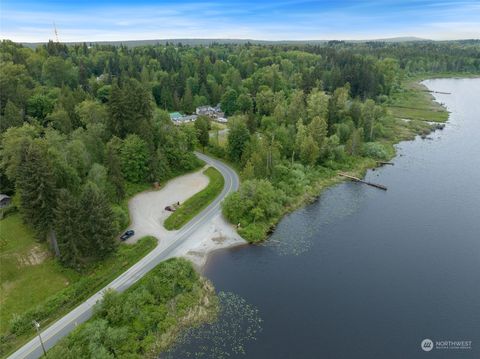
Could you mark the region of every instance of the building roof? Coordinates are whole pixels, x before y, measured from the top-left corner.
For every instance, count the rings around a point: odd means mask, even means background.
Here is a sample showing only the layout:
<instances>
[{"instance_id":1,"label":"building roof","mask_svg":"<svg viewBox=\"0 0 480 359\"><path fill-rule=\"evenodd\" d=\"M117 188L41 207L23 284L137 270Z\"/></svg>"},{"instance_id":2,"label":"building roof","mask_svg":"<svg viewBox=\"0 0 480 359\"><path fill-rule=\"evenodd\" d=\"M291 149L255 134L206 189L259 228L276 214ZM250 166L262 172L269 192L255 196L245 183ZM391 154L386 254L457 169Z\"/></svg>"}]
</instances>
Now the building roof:
<instances>
[{"instance_id":1,"label":"building roof","mask_svg":"<svg viewBox=\"0 0 480 359\"><path fill-rule=\"evenodd\" d=\"M173 112L169 114L171 119L174 120L180 119L184 116L179 112Z\"/></svg>"},{"instance_id":2,"label":"building roof","mask_svg":"<svg viewBox=\"0 0 480 359\"><path fill-rule=\"evenodd\" d=\"M10 199L11 197L5 194L0 194L0 201L4 200L5 199Z\"/></svg>"}]
</instances>

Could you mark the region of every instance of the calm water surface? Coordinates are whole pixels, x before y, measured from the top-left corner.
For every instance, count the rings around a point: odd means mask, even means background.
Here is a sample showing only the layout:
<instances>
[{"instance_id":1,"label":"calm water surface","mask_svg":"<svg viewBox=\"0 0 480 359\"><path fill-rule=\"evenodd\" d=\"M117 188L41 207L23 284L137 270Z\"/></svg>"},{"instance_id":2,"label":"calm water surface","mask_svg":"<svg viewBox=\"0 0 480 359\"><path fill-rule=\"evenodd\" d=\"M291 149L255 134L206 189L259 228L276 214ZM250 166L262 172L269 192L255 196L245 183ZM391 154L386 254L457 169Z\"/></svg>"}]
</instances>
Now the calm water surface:
<instances>
[{"instance_id":1,"label":"calm water surface","mask_svg":"<svg viewBox=\"0 0 480 359\"><path fill-rule=\"evenodd\" d=\"M441 79L425 81L431 90L453 93L449 95L435 94L437 100L446 104L451 114L446 129L431 134L432 139L399 143L395 165L368 172L367 179L388 186L386 192L355 183L343 183L324 192L318 201L283 218L268 244L225 250L213 255L205 271L218 291L232 292L258 311L262 329L243 343L244 354L228 351L228 344L238 337L244 322L218 329L222 332L214 334L205 327L203 339L190 339L176 349L175 356L249 358L480 358L480 79ZM472 350L434 350L428 353L421 351L420 342L426 338L437 340L472 340ZM215 354L198 348L218 344L218 336L223 337L223 354ZM234 311L224 313L222 320L236 319Z\"/></svg>"}]
</instances>

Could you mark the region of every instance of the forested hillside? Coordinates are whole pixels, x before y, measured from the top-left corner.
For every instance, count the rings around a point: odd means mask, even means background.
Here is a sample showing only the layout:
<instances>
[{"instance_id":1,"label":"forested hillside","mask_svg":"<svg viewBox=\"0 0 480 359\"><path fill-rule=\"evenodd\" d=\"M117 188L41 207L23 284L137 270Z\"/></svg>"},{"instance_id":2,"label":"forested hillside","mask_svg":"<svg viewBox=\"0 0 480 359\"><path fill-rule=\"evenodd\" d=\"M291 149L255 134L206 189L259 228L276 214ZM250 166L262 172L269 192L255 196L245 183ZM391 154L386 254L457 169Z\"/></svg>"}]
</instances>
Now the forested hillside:
<instances>
[{"instance_id":1,"label":"forested hillside","mask_svg":"<svg viewBox=\"0 0 480 359\"><path fill-rule=\"evenodd\" d=\"M149 86L122 69L121 76L115 77L97 72L94 68L85 67L86 62L103 52L92 51L77 58L75 49L52 43L35 52L4 40L1 53L1 193L15 194L15 204L20 210L26 223L35 229L39 240L49 238L62 263L75 268L80 268L90 262L103 258L115 249L115 235L128 224L128 214L122 202L129 190L137 184L164 180L198 166L198 161L192 152L196 143L195 134L191 128L173 126L166 112L157 110Z\"/></svg>"},{"instance_id":2,"label":"forested hillside","mask_svg":"<svg viewBox=\"0 0 480 359\"><path fill-rule=\"evenodd\" d=\"M41 303L32 302L27 313L8 313L8 330L1 335L1 352L5 353L30 335L31 319L51 321L70 305L87 296L110 278L105 273L116 274L155 245L152 238L135 248L119 250L115 237L128 223L127 198L154 182L162 182L200 166L192 150L199 148L230 162L239 170L242 181L239 191L228 197L223 204L223 213L232 223L237 224L241 235L251 242L262 240L283 214L314 197L327 185L338 181L337 170L358 173L394 155L393 144L417 133L426 133L433 128L423 120L445 121L447 113L432 104L424 88L411 85L411 78L457 73L463 75L480 74L480 41L451 42L347 43L336 41L314 45L302 44L213 44L209 46L186 46L179 44L134 47L84 44L69 46L53 42L32 49L7 41L0 43L0 192L13 196L13 204L1 210L3 216L18 210L24 223L17 216L12 223L48 243L62 265L89 275ZM170 111L193 113L198 106L219 103L229 120L228 129L222 131L205 117L199 117L195 125L174 125L169 116Z\"/></svg>"},{"instance_id":3,"label":"forested hillside","mask_svg":"<svg viewBox=\"0 0 480 359\"><path fill-rule=\"evenodd\" d=\"M389 153L380 142L395 136L392 123L387 121L385 106L391 94L399 90L402 78L411 74L443 72L480 72L479 41L394 43L369 42L359 43L330 42L318 45L218 45L193 47L172 44L131 48L106 45L79 45L71 46L50 42L33 50L4 40L1 44L0 93L1 165L1 193L15 194L15 201L27 223L37 231L39 238L57 239L60 260L67 265L77 267L88 261L101 258L116 248L113 238L127 220L119 205L129 184L160 181L199 165L192 152L197 143L197 135L205 141L205 134L199 133L192 126L173 126L166 111L177 110L190 114L200 105L221 103L222 108L231 119L227 148L211 142L209 151L236 163L246 181L237 195L225 205L225 213L230 220L244 223L243 233L250 239L260 238L265 229L254 228L259 223L266 223L293 197L300 193L323 171L337 168L359 155L385 159ZM248 204L237 196L249 196ZM265 208L257 204L267 202Z\"/></svg>"}]
</instances>

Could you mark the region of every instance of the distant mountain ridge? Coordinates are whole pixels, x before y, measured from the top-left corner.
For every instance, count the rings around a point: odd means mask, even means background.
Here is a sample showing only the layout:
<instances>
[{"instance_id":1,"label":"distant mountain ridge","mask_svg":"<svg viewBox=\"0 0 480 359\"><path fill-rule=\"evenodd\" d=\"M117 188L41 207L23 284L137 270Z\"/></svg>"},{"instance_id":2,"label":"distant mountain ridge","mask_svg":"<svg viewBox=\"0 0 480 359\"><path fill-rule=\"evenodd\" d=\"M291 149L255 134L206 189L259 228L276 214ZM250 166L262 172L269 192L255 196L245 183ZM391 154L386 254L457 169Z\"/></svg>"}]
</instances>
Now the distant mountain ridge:
<instances>
[{"instance_id":1,"label":"distant mountain ridge","mask_svg":"<svg viewBox=\"0 0 480 359\"><path fill-rule=\"evenodd\" d=\"M70 45L86 43L89 44L114 45L125 45L129 47L133 47L147 45L151 45L171 43L195 46L196 45L202 45L207 46L213 44L248 44L246 43L267 45L274 44L323 44L332 41L338 41L354 43L369 42L384 42L388 43L403 42L434 41L432 40L415 37L394 37L392 38L356 40L265 40L243 39L230 39L214 38L190 39L186 38L170 39L134 40L116 41L91 41L65 42L65 44ZM22 42L22 45L33 48L47 42Z\"/></svg>"}]
</instances>

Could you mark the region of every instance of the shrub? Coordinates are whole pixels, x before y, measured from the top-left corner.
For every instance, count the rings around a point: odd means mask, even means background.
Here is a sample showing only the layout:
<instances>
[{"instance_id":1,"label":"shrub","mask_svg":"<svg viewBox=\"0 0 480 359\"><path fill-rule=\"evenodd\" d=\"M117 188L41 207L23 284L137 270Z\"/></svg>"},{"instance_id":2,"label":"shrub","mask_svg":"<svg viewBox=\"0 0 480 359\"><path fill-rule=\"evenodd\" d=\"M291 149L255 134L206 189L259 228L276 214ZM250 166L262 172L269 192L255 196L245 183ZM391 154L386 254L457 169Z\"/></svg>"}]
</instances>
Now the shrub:
<instances>
[{"instance_id":1,"label":"shrub","mask_svg":"<svg viewBox=\"0 0 480 359\"><path fill-rule=\"evenodd\" d=\"M157 353L165 349L175 337L183 325L187 326L193 323L200 323L211 318L217 309L213 288L205 284L193 268L192 264L184 259L172 258L159 264L140 280L126 291L121 293L111 291L106 293L103 300L95 307L93 318L80 326L48 352L48 358L57 358L74 357L78 358L105 357L133 358L150 357L149 353ZM202 310L196 310L200 305Z\"/></svg>"},{"instance_id":2,"label":"shrub","mask_svg":"<svg viewBox=\"0 0 480 359\"><path fill-rule=\"evenodd\" d=\"M248 225L244 228L240 228L239 230L239 234L246 240L251 243L258 242L264 239L265 237L266 232L268 231L268 227L264 224L253 223Z\"/></svg>"},{"instance_id":3,"label":"shrub","mask_svg":"<svg viewBox=\"0 0 480 359\"><path fill-rule=\"evenodd\" d=\"M119 205L112 205L112 209L114 217L114 221L113 226L115 230L115 233L117 233L128 226L130 221L128 210L128 208L123 207Z\"/></svg>"},{"instance_id":4,"label":"shrub","mask_svg":"<svg viewBox=\"0 0 480 359\"><path fill-rule=\"evenodd\" d=\"M225 149L222 146L215 143L210 143L208 147L208 152L215 156L215 157L222 158L226 158L226 153Z\"/></svg>"},{"instance_id":5,"label":"shrub","mask_svg":"<svg viewBox=\"0 0 480 359\"><path fill-rule=\"evenodd\" d=\"M8 216L9 215L16 213L18 210L17 206L12 203L12 204L0 209L0 219L2 219Z\"/></svg>"},{"instance_id":6,"label":"shrub","mask_svg":"<svg viewBox=\"0 0 480 359\"><path fill-rule=\"evenodd\" d=\"M263 239L263 236L257 236L260 231L256 225L268 228L272 222L278 219L283 210L283 205L287 202L287 197L283 191L274 187L270 181L266 180L248 180L241 184L239 191L231 194L225 200L222 205L223 213L228 220L235 224L240 223L249 240L254 241Z\"/></svg>"},{"instance_id":7,"label":"shrub","mask_svg":"<svg viewBox=\"0 0 480 359\"><path fill-rule=\"evenodd\" d=\"M368 142L363 144L362 152L363 156L369 157L377 159L387 160L389 157L388 152L385 147L385 146L380 143L376 142Z\"/></svg>"}]
</instances>

